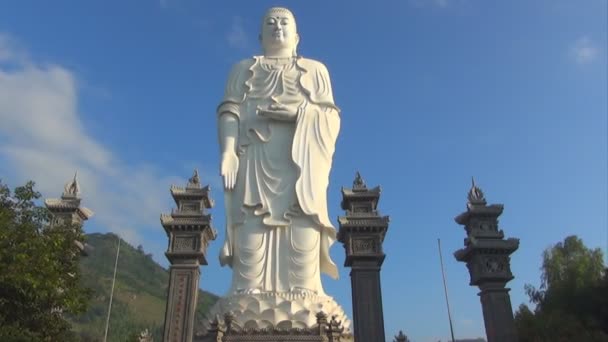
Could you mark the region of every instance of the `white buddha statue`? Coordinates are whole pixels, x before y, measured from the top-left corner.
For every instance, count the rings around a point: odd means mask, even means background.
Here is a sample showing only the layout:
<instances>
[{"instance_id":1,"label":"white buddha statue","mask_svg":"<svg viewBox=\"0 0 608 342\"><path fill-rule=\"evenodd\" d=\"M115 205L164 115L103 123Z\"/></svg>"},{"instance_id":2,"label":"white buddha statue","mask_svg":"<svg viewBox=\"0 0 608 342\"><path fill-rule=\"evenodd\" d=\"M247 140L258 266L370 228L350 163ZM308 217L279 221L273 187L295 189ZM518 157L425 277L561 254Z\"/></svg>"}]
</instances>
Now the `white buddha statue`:
<instances>
[{"instance_id":1,"label":"white buddha statue","mask_svg":"<svg viewBox=\"0 0 608 342\"><path fill-rule=\"evenodd\" d=\"M321 280L321 271L337 279L337 268L330 258L329 249L336 238L336 231L329 219L326 194L333 153L340 126L339 110L334 103L329 75L325 66L317 61L299 57L296 50L299 40L294 16L288 9L275 7L268 10L263 19L260 38L264 55L243 60L234 66L230 74L223 99L217 110L221 153L221 171L225 194L226 216L226 239L220 254L220 264L230 266L233 271L231 294L287 293L324 295Z\"/></svg>"}]
</instances>

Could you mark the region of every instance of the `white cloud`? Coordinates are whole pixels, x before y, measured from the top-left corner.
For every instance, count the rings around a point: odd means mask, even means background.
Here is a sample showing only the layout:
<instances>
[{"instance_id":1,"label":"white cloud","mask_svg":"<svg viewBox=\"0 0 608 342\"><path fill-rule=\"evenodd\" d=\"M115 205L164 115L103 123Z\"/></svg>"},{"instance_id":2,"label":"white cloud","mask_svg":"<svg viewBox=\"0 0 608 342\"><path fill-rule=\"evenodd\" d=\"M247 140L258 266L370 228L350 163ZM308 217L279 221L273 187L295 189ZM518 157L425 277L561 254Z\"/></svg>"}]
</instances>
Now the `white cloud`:
<instances>
[{"instance_id":1,"label":"white cloud","mask_svg":"<svg viewBox=\"0 0 608 342\"><path fill-rule=\"evenodd\" d=\"M234 48L243 49L247 48L248 44L248 38L244 29L243 24L243 19L239 16L234 16L232 22L230 30L227 35L227 40L229 45Z\"/></svg>"},{"instance_id":2,"label":"white cloud","mask_svg":"<svg viewBox=\"0 0 608 342\"><path fill-rule=\"evenodd\" d=\"M570 55L577 64L588 64L593 62L597 59L599 52L597 45L587 36L581 37L572 44L569 51Z\"/></svg>"},{"instance_id":3,"label":"white cloud","mask_svg":"<svg viewBox=\"0 0 608 342\"><path fill-rule=\"evenodd\" d=\"M159 220L160 212L169 212L172 205L169 190L170 184L183 184L186 178L163 174L151 165L129 165L123 161L101 141L89 134L83 124L78 109L78 86L75 75L69 70L59 65L50 65L33 61L23 49L19 48L9 35L0 33L0 158L4 165L0 166L3 178L9 173L18 184L30 179L35 180L39 191L47 198L60 196L64 185L77 169L82 191L83 205L95 211L94 221L105 230L117 233L133 245L158 246L157 242L145 240L144 233L156 230L160 237L164 235ZM154 251L162 262L162 251Z\"/></svg>"}]
</instances>

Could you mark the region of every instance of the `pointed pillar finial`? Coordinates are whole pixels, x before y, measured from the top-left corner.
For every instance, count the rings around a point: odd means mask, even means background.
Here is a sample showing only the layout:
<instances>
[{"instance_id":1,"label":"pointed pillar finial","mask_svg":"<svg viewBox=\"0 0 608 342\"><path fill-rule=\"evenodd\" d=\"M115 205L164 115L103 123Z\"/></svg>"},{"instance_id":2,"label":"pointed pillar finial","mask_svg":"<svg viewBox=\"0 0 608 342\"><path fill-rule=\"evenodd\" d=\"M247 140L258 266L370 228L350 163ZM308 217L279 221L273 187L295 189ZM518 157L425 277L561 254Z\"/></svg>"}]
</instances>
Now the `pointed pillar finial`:
<instances>
[{"instance_id":1,"label":"pointed pillar finial","mask_svg":"<svg viewBox=\"0 0 608 342\"><path fill-rule=\"evenodd\" d=\"M190 178L189 179L187 186L189 188L195 187L196 188L200 188L201 186L201 184L198 170L199 169L195 168L193 174L194 175Z\"/></svg>"},{"instance_id":2,"label":"pointed pillar finial","mask_svg":"<svg viewBox=\"0 0 608 342\"><path fill-rule=\"evenodd\" d=\"M405 334L404 334L402 330L400 330L398 334L398 335L395 336L394 341L395 342L409 342L409 340Z\"/></svg>"},{"instance_id":3,"label":"pointed pillar finial","mask_svg":"<svg viewBox=\"0 0 608 342\"><path fill-rule=\"evenodd\" d=\"M361 176L360 172L358 171L356 171L355 180L354 178L353 185L353 190L360 190L367 189L365 182Z\"/></svg>"},{"instance_id":4,"label":"pointed pillar finial","mask_svg":"<svg viewBox=\"0 0 608 342\"><path fill-rule=\"evenodd\" d=\"M487 204L483 191L476 185L474 177L471 177L472 182L471 189L470 188L467 198L468 196L468 206L473 205L483 205Z\"/></svg>"},{"instance_id":5,"label":"pointed pillar finial","mask_svg":"<svg viewBox=\"0 0 608 342\"><path fill-rule=\"evenodd\" d=\"M77 172L76 170L74 176L72 180L67 182L64 187L63 197L79 197L80 193L80 187L77 178Z\"/></svg>"}]
</instances>

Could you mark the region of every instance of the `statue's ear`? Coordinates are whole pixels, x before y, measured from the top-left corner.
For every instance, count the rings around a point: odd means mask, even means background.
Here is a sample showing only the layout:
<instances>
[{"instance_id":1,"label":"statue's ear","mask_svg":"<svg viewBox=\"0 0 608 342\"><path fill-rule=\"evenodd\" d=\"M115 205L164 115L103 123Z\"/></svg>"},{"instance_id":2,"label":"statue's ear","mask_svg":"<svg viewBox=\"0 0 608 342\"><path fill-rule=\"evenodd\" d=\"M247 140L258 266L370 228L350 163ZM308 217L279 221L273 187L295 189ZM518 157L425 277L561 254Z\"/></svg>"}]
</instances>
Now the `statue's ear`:
<instances>
[{"instance_id":1,"label":"statue's ear","mask_svg":"<svg viewBox=\"0 0 608 342\"><path fill-rule=\"evenodd\" d=\"M298 35L296 32L295 39L294 37L295 42L292 53L292 56L297 56L297 47L299 43L300 39L299 33Z\"/></svg>"}]
</instances>

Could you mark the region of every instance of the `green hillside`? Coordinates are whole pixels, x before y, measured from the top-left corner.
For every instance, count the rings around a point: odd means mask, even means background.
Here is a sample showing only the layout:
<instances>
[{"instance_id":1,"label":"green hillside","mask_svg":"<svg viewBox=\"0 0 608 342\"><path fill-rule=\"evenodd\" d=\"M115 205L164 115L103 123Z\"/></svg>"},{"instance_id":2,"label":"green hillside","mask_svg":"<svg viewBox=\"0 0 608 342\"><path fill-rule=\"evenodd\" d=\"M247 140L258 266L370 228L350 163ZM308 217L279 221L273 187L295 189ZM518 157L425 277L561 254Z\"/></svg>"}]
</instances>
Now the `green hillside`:
<instances>
[{"instance_id":1,"label":"green hillside","mask_svg":"<svg viewBox=\"0 0 608 342\"><path fill-rule=\"evenodd\" d=\"M108 335L108 341L125 341L135 333L148 329L153 335L155 341L161 340L169 275L168 271L152 260L152 256L145 253L142 247L134 248L123 240L121 246ZM85 314L71 318L74 329L83 341L101 341L103 337L110 293L117 245L117 236L113 234L102 234L97 233L87 235L87 243L92 247L87 257L82 258L81 265L84 285L94 290L89 310ZM196 322L202 321L203 315L217 299L216 295L203 291L199 291Z\"/></svg>"}]
</instances>

